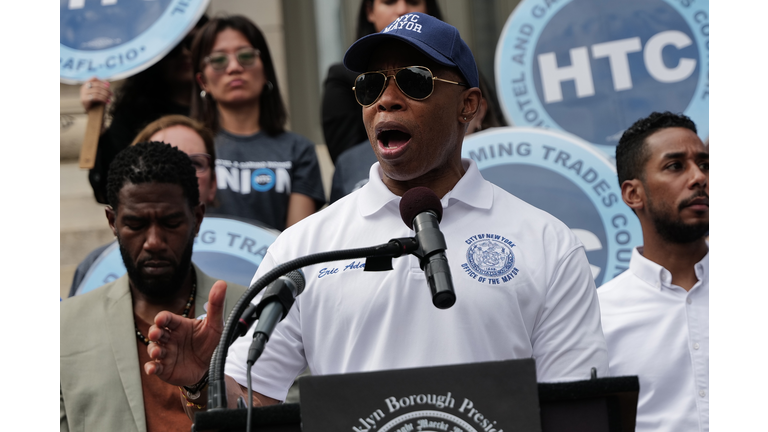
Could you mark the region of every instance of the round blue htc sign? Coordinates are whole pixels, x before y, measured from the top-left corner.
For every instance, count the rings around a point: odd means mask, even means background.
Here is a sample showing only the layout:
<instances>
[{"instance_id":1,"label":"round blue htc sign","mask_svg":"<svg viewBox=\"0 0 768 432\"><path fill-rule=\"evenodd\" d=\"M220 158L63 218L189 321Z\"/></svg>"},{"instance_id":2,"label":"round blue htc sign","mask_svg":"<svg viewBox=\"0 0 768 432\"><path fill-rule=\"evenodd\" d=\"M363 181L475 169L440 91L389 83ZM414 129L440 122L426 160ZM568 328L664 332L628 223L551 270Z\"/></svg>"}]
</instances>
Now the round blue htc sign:
<instances>
[{"instance_id":1,"label":"round blue htc sign","mask_svg":"<svg viewBox=\"0 0 768 432\"><path fill-rule=\"evenodd\" d=\"M463 143L462 157L474 159L484 178L532 205L546 211L562 221L576 234L584 245L596 285L600 286L628 268L632 248L642 244L642 232L638 219L622 199L615 168L611 162L588 143L571 134L534 128L507 127L491 129L468 136Z\"/></svg>"},{"instance_id":2,"label":"round blue htc sign","mask_svg":"<svg viewBox=\"0 0 768 432\"><path fill-rule=\"evenodd\" d=\"M508 19L500 38L496 53L496 81L502 108L508 121L514 125L551 128L567 131L595 145L612 157L621 134L635 121L655 111L668 111L687 114L696 124L702 139L707 139L709 107L708 2L696 0L566 0L555 2L540 0L523 0Z\"/></svg>"},{"instance_id":3,"label":"round blue htc sign","mask_svg":"<svg viewBox=\"0 0 768 432\"><path fill-rule=\"evenodd\" d=\"M63 83L72 84L83 82L94 76L103 79L121 79L137 73L158 61L183 39L204 13L209 0L60 0L60 78Z\"/></svg>"}]
</instances>

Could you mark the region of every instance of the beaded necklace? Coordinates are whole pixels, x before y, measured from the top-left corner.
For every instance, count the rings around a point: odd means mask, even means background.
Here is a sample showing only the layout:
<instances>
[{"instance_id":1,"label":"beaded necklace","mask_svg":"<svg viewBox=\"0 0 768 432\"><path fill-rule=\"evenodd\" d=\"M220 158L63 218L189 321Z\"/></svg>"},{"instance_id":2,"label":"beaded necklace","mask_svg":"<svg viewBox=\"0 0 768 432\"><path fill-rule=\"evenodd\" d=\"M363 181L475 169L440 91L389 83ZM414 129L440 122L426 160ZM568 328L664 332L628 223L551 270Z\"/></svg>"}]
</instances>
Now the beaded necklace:
<instances>
[{"instance_id":1,"label":"beaded necklace","mask_svg":"<svg viewBox=\"0 0 768 432\"><path fill-rule=\"evenodd\" d=\"M193 272L193 281L191 293L185 308L181 316L187 318L188 315L191 308L194 303L196 292L196 276ZM150 342L148 338L143 335L138 329L135 323L134 324L137 338L145 344L145 345L149 345Z\"/></svg>"}]
</instances>

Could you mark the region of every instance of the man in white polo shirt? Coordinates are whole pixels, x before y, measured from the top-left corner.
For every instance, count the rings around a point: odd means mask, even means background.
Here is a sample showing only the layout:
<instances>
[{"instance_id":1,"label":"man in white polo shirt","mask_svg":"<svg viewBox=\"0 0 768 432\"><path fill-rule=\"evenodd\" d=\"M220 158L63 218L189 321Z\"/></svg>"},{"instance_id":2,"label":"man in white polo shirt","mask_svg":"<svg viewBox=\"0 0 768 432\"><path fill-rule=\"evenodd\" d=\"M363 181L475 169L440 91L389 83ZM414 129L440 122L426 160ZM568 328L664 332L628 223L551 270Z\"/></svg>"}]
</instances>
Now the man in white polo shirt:
<instances>
[{"instance_id":1,"label":"man in white polo shirt","mask_svg":"<svg viewBox=\"0 0 768 432\"><path fill-rule=\"evenodd\" d=\"M708 246L705 237L708 232L708 150L697 135L694 123L684 115L654 112L648 117L639 120L623 134L616 151L617 169L624 202L637 214L642 227L644 245L633 250L629 269L598 289L603 328L608 346L611 375L638 375L640 383L636 431L709 431L709 265Z\"/></svg>"},{"instance_id":2,"label":"man in white polo shirt","mask_svg":"<svg viewBox=\"0 0 768 432\"><path fill-rule=\"evenodd\" d=\"M294 378L308 365L314 375L360 372L534 357L538 381L589 380L591 367L601 376L607 376L607 352L600 326L596 291L583 245L564 224L483 179L473 160L461 159L461 147L467 127L477 113L481 96L475 58L454 27L425 14L403 15L382 32L362 38L350 47L343 60L347 68L362 74L356 81L355 92L377 161L370 169L370 180L364 187L284 231L270 248L253 280L281 263L316 252L364 247L385 243L390 239L415 235L402 221L399 209L402 194L414 187L425 186L435 192L444 211L440 227L445 236L457 302L445 311L433 307L430 291L416 257L395 258L392 271L363 272L364 260L347 260L304 267L307 285L286 318L279 323L252 372L253 386L263 404L283 400ZM178 385L192 385L206 373L205 362L176 363L194 350L180 341L196 323L159 314L149 339L161 342L148 350L155 362L146 363L146 371ZM230 347L226 368L228 390L247 384L245 362L251 338L247 335ZM204 345L209 330L217 340L221 329L197 329L195 345ZM210 358L209 353L196 352L199 358Z\"/></svg>"}]
</instances>

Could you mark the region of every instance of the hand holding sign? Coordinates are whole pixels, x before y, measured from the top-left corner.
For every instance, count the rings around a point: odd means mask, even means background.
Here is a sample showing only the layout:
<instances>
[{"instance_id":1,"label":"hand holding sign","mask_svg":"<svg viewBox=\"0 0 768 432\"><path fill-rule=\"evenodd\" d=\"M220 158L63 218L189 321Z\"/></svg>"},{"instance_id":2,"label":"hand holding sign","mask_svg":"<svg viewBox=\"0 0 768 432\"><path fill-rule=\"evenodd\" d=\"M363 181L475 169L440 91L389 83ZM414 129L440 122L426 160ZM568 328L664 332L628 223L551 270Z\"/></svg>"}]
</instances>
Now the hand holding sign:
<instances>
[{"instance_id":1,"label":"hand holding sign","mask_svg":"<svg viewBox=\"0 0 768 432\"><path fill-rule=\"evenodd\" d=\"M100 104L105 105L109 102L112 95L109 82L100 80L94 76L81 86L80 91L80 102L87 113L92 107Z\"/></svg>"},{"instance_id":2,"label":"hand holding sign","mask_svg":"<svg viewBox=\"0 0 768 432\"><path fill-rule=\"evenodd\" d=\"M81 90L81 102L89 114L89 118L80 158L80 168L94 168L97 146L101 130L104 107L110 97L108 82L99 80L115 80L130 77L143 71L164 58L192 29L204 13L209 0L149 0L140 2L123 0L61 0L60 5L60 81L67 84L87 83ZM127 144L133 137L126 136ZM108 165L110 161L103 161Z\"/></svg>"},{"instance_id":3,"label":"hand holding sign","mask_svg":"<svg viewBox=\"0 0 768 432\"><path fill-rule=\"evenodd\" d=\"M109 101L111 94L108 82L99 80L94 77L80 87L80 100L88 115L88 119L84 138L80 154L79 167L82 169L89 169L94 167L96 157L98 140L102 130L105 106Z\"/></svg>"}]
</instances>

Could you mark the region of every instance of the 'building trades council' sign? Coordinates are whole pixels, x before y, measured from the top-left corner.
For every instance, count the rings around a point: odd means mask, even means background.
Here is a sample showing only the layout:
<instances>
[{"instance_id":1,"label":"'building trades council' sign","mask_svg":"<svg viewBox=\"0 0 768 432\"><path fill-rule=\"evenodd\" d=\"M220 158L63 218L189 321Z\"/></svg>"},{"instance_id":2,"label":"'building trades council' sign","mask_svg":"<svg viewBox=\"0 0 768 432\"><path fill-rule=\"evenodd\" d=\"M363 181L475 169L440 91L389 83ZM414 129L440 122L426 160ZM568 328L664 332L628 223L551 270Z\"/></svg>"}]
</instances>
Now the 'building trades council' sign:
<instances>
[{"instance_id":1,"label":"'building trades council' sign","mask_svg":"<svg viewBox=\"0 0 768 432\"><path fill-rule=\"evenodd\" d=\"M590 144L571 134L537 128L506 127L490 129L470 135L465 139L462 149L462 157L473 159L484 178L528 203L549 213L564 222L583 243L595 282L598 287L617 276L628 268L633 248L642 245L642 233L639 221L630 208L623 202L614 165Z\"/></svg>"}]
</instances>

